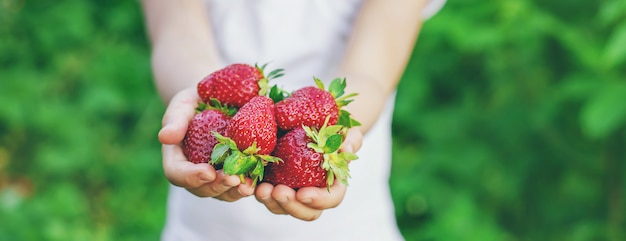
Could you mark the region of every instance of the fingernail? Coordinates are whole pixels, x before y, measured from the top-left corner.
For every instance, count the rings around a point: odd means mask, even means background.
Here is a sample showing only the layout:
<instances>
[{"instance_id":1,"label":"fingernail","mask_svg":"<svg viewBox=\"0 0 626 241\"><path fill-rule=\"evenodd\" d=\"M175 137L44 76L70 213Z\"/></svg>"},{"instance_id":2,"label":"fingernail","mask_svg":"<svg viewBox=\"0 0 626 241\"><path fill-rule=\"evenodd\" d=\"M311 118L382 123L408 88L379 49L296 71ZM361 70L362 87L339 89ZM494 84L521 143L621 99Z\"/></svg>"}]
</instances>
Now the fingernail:
<instances>
[{"instance_id":1,"label":"fingernail","mask_svg":"<svg viewBox=\"0 0 626 241\"><path fill-rule=\"evenodd\" d=\"M305 198L303 199L299 202L306 204L310 204L312 201L312 199L310 198Z\"/></svg>"}]
</instances>

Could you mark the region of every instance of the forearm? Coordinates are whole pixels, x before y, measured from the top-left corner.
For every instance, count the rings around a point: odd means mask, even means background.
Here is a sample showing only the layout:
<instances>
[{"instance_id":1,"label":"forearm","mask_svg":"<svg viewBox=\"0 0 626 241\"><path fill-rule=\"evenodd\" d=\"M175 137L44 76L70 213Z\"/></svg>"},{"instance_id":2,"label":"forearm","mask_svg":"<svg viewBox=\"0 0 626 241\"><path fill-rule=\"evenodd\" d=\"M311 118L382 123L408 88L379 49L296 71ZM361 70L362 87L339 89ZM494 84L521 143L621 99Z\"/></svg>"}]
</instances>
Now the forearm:
<instances>
[{"instance_id":1,"label":"forearm","mask_svg":"<svg viewBox=\"0 0 626 241\"><path fill-rule=\"evenodd\" d=\"M155 83L162 98L166 103L179 91L186 88L193 87L204 77L213 71L219 68L219 59L208 20L204 10L204 4L198 0L142 0L147 27L152 46L152 52L151 61Z\"/></svg>"},{"instance_id":2,"label":"forearm","mask_svg":"<svg viewBox=\"0 0 626 241\"><path fill-rule=\"evenodd\" d=\"M394 91L403 73L411 54L421 26L422 20L421 12L426 1L407 0L391 4L383 0L371 0L365 2L361 11L355 22L355 26L347 47L346 53L340 69L340 76L347 77L347 93L359 93L353 102L345 108L352 113L353 117L362 123L361 130L365 133L373 126L381 113L387 100Z\"/></svg>"}]
</instances>

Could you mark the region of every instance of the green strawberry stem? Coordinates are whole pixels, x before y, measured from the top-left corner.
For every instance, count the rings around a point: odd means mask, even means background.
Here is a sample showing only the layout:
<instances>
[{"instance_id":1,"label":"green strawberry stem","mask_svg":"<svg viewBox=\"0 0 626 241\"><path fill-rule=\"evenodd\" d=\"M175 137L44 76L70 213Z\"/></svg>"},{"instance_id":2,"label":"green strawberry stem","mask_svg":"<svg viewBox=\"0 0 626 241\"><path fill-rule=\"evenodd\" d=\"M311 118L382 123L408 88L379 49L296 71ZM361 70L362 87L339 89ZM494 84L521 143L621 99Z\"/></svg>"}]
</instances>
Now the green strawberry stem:
<instances>
[{"instance_id":1,"label":"green strawberry stem","mask_svg":"<svg viewBox=\"0 0 626 241\"><path fill-rule=\"evenodd\" d=\"M242 151L238 149L236 143L230 138L223 136L216 132L211 132L215 136L219 143L214 148L211 156L211 160L209 163L214 165L223 164L224 173L228 175L238 175L242 183L245 183L245 177L250 177L253 181L252 186L254 187L259 181L263 180L264 168L270 162L277 162L282 161L281 159L273 156L256 154L258 150L255 142L253 145Z\"/></svg>"},{"instance_id":2,"label":"green strawberry stem","mask_svg":"<svg viewBox=\"0 0 626 241\"><path fill-rule=\"evenodd\" d=\"M271 98L272 99L274 103L276 103L280 101L285 99L286 97L290 95L291 94L287 91L281 88L276 85L274 85L270 90L269 94L269 98Z\"/></svg>"},{"instance_id":3,"label":"green strawberry stem","mask_svg":"<svg viewBox=\"0 0 626 241\"><path fill-rule=\"evenodd\" d=\"M218 100L214 98L211 98L209 102L200 102L198 103L198 107L196 108L196 112L199 113L205 110L217 110L222 112L227 115L232 117L236 114L237 110L235 107L228 106L227 104L223 104Z\"/></svg>"},{"instance_id":4,"label":"green strawberry stem","mask_svg":"<svg viewBox=\"0 0 626 241\"><path fill-rule=\"evenodd\" d=\"M269 74L265 75L264 71L268 63L258 66L258 64L255 64L255 68L257 68L260 72L263 77L263 78L259 80L258 84L259 84L260 89L258 93L259 95L264 96L268 94L269 86L269 81L283 76L284 75L283 71L285 70L283 69L277 69L270 72Z\"/></svg>"},{"instance_id":5,"label":"green strawberry stem","mask_svg":"<svg viewBox=\"0 0 626 241\"><path fill-rule=\"evenodd\" d=\"M347 105L353 101L353 99L348 99L358 95L358 93L352 93L345 95L345 87L347 86L346 82L346 78L336 78L332 80L327 90L326 90L323 82L318 78L314 77L314 80L318 88L328 91L335 99L335 101L340 111L337 124L344 126L348 128L359 126L362 124L355 119L352 118L350 113L342 108Z\"/></svg>"},{"instance_id":6,"label":"green strawberry stem","mask_svg":"<svg viewBox=\"0 0 626 241\"><path fill-rule=\"evenodd\" d=\"M308 137L314 141L307 144L308 147L323 155L322 168L327 171L327 189L330 193L330 188L336 179L345 185L348 185L348 180L350 177L348 165L349 161L356 160L359 158L356 154L349 152L340 152L340 148L345 138L345 135L347 128L341 125L327 125L330 118L328 115L322 127L318 130L306 126L302 126Z\"/></svg>"}]
</instances>

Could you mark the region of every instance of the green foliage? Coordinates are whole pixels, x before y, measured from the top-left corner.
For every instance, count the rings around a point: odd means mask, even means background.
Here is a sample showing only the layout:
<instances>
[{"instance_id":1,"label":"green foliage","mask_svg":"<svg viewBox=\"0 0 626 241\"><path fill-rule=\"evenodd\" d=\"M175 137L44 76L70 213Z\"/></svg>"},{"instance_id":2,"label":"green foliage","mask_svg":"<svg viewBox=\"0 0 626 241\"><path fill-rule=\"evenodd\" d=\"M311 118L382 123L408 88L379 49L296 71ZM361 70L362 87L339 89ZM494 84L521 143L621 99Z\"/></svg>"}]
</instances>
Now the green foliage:
<instances>
[{"instance_id":1,"label":"green foliage","mask_svg":"<svg viewBox=\"0 0 626 241\"><path fill-rule=\"evenodd\" d=\"M399 89L394 122L394 162L391 182L399 224L408 240L624 240L626 236L626 183L625 179L626 143L626 7L625 1L482 1L449 1L442 11L424 25L420 38Z\"/></svg>"},{"instance_id":2,"label":"green foliage","mask_svg":"<svg viewBox=\"0 0 626 241\"><path fill-rule=\"evenodd\" d=\"M494 1L463 0L448 2L442 11L426 23L398 91L394 125L394 157L391 184L399 224L407 240L626 240L626 179L626 67L626 2L621 0L587 1L544 1L522 0ZM155 92L150 75L149 54L141 13L137 1L34 1L0 0L0 240L157 240L164 221L167 183L162 174L160 148L156 136L164 107Z\"/></svg>"},{"instance_id":3,"label":"green foliage","mask_svg":"<svg viewBox=\"0 0 626 241\"><path fill-rule=\"evenodd\" d=\"M156 139L163 107L152 86L149 64L149 54L138 4L132 1L110 1L103 5L88 1L9 1L0 1L0 165L0 240L157 240L163 223L167 184L161 173L159 145Z\"/></svg>"}]
</instances>

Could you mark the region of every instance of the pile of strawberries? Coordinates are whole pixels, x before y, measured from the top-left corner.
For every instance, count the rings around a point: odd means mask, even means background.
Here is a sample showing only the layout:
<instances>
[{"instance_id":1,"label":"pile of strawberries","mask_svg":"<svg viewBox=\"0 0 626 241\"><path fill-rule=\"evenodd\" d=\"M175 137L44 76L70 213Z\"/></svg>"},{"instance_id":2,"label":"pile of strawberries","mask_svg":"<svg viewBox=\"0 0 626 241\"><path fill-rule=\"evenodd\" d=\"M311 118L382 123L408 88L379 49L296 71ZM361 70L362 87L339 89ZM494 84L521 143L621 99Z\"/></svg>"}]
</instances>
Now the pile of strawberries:
<instances>
[{"instance_id":1,"label":"pile of strawberries","mask_svg":"<svg viewBox=\"0 0 626 241\"><path fill-rule=\"evenodd\" d=\"M316 86L305 87L290 93L275 86L269 88L269 80L282 76L282 69L276 70L264 75L265 66L253 66L245 64L232 64L209 75L200 81L197 86L198 93L203 102L199 103L196 114L190 124L183 143L184 153L189 161L196 163L209 163L229 175L239 175L243 181L246 176L254 181L253 185L261 181L268 182L274 185L283 184L295 189L312 186L329 188L335 179L346 184L349 177L348 162L358 158L355 154L339 150L348 129L361 124L357 121L351 118L349 113L341 108L352 101L347 99L357 94L344 95L345 79L334 79L326 90L320 79L314 78Z\"/></svg>"}]
</instances>

